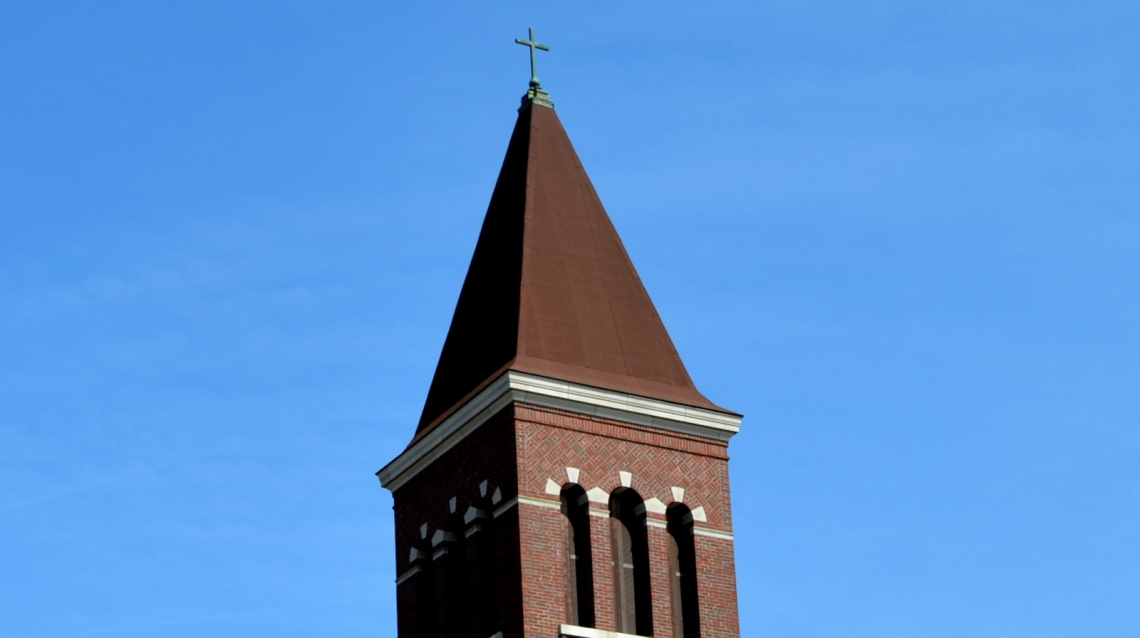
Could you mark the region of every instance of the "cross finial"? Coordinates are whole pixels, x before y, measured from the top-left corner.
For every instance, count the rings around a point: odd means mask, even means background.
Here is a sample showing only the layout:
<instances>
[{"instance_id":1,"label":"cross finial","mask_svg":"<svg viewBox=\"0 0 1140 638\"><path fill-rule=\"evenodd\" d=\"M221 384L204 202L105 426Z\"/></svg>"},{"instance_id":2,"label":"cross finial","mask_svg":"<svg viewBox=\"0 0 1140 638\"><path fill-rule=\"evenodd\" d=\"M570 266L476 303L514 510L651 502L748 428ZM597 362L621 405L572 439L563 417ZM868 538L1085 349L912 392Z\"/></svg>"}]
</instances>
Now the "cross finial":
<instances>
[{"instance_id":1,"label":"cross finial","mask_svg":"<svg viewBox=\"0 0 1140 638\"><path fill-rule=\"evenodd\" d=\"M529 30L529 40L516 39L516 43L523 45L528 46L530 50L530 55L531 71L532 75L529 84L532 89L541 89L540 81L537 75L537 70L536 49L546 51L550 50L548 46L537 42L535 36L535 31L532 26Z\"/></svg>"}]
</instances>

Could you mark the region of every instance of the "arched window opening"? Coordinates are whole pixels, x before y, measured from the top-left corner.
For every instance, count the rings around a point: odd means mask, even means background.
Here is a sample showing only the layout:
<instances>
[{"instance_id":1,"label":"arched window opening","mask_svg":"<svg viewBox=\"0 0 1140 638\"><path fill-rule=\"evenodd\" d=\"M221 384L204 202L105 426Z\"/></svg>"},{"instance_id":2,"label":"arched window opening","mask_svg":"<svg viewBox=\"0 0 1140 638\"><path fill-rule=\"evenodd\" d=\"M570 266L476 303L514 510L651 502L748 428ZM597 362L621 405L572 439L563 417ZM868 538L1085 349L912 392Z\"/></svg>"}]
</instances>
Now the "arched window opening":
<instances>
[{"instance_id":1,"label":"arched window opening","mask_svg":"<svg viewBox=\"0 0 1140 638\"><path fill-rule=\"evenodd\" d=\"M443 529L434 556L440 559L443 572L442 595L444 603L443 617L445 638L465 638L464 631L468 621L466 613L467 584L466 567L467 560L465 543L464 526L462 518L453 514L447 521Z\"/></svg>"},{"instance_id":2,"label":"arched window opening","mask_svg":"<svg viewBox=\"0 0 1140 638\"><path fill-rule=\"evenodd\" d=\"M621 488L611 493L610 506L614 574L615 602L618 632L652 637L652 603L650 585L648 543L644 502L635 490L628 488Z\"/></svg>"},{"instance_id":3,"label":"arched window opening","mask_svg":"<svg viewBox=\"0 0 1140 638\"><path fill-rule=\"evenodd\" d=\"M483 498L467 513L466 519L468 526L466 534L467 542L473 544L474 554L472 565L476 590L472 598L477 608L476 612L480 637L491 636L500 630L498 616L498 585L496 567L497 562L494 518L492 519L493 505L489 499Z\"/></svg>"},{"instance_id":4,"label":"arched window opening","mask_svg":"<svg viewBox=\"0 0 1140 638\"><path fill-rule=\"evenodd\" d=\"M670 579L672 618L675 638L699 638L700 634L699 601L697 583L695 547L693 529L693 517L688 507L679 503L673 503L667 510L667 530L669 535L670 557Z\"/></svg>"},{"instance_id":5,"label":"arched window opening","mask_svg":"<svg viewBox=\"0 0 1140 638\"><path fill-rule=\"evenodd\" d=\"M583 627L595 627L595 621L592 558L588 498L583 488L577 484L563 488L561 495L561 510L564 515L566 523L564 529L566 563L563 570L566 576L567 618L569 623Z\"/></svg>"},{"instance_id":6,"label":"arched window opening","mask_svg":"<svg viewBox=\"0 0 1140 638\"><path fill-rule=\"evenodd\" d=\"M417 561L420 571L417 575L415 600L416 614L416 638L437 638L436 613L435 601L436 597L436 589L434 563L432 556L432 549L430 541L425 541L418 546Z\"/></svg>"}]
</instances>

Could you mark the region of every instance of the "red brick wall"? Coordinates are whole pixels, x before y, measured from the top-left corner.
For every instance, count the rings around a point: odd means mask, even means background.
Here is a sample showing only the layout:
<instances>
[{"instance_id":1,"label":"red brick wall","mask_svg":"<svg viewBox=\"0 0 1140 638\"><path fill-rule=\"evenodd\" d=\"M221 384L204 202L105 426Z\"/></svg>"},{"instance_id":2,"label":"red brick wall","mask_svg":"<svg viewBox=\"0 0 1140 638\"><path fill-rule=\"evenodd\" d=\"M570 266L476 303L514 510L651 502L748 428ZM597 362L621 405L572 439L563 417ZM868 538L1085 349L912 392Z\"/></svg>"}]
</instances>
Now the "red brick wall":
<instances>
[{"instance_id":1,"label":"red brick wall","mask_svg":"<svg viewBox=\"0 0 1140 638\"><path fill-rule=\"evenodd\" d=\"M732 532L727 464L727 444L709 439L526 404L514 404L482 426L465 442L450 451L395 493L397 573L408 570L409 549L420 541L420 524L429 523L428 538L450 515L448 500L456 496L459 515L479 499L478 484L485 479L502 493L501 507L517 495L546 502L548 508L523 501L494 520L498 556L499 622L506 638L557 637L559 624L568 623L566 610L564 518L556 508L559 496L546 493L548 478L561 486L567 483L566 466L580 468L579 484L587 490L599 487L608 493L621 486L619 471L632 473L631 487L645 500L656 498L666 505L674 501L671 486L685 488L684 502L691 510L703 506L708 522L697 522L695 527ZM699 535L695 536L703 638L735 638L739 636L732 540ZM649 512L649 542L654 635L659 638L673 638L667 533L664 514ZM591 516L596 624L598 629L615 630L609 519ZM400 638L416 638L415 581L413 577L397 588ZM473 625L468 638L486 638ZM595 511L607 510L605 503L590 503Z\"/></svg>"}]
</instances>

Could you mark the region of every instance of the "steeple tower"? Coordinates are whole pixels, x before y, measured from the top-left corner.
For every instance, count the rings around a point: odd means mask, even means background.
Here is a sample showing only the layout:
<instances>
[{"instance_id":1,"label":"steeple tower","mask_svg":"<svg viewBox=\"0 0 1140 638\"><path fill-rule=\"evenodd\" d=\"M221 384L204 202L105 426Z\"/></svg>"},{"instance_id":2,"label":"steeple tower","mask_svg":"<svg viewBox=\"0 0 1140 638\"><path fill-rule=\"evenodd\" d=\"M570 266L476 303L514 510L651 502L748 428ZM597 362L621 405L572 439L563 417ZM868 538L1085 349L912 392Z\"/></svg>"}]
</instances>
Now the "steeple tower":
<instances>
[{"instance_id":1,"label":"steeple tower","mask_svg":"<svg viewBox=\"0 0 1140 638\"><path fill-rule=\"evenodd\" d=\"M696 389L532 67L532 81L523 101L414 438L406 450L377 474L396 500L399 638L520 638L527 636L610 638L623 634L680 638L738 637L726 441L739 430L740 416L713 404ZM525 45L541 49L532 31Z\"/></svg>"}]
</instances>

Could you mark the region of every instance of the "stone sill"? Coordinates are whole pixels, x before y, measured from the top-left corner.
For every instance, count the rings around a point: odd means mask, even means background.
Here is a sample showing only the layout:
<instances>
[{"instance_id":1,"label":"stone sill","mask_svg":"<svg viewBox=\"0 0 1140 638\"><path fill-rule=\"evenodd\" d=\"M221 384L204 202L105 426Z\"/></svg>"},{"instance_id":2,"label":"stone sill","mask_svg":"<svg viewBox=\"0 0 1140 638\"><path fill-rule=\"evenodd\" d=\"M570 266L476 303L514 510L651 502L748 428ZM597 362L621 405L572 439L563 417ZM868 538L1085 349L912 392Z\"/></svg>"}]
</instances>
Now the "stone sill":
<instances>
[{"instance_id":1,"label":"stone sill","mask_svg":"<svg viewBox=\"0 0 1140 638\"><path fill-rule=\"evenodd\" d=\"M560 627L560 636L571 638L643 638L643 637L635 635L618 632L608 631L571 625L563 624Z\"/></svg>"}]
</instances>

